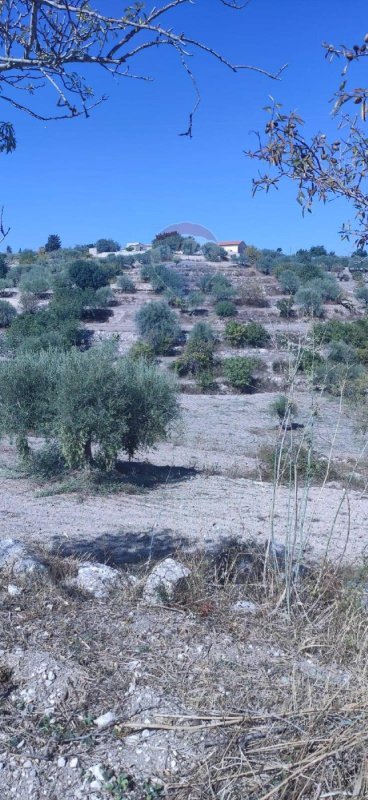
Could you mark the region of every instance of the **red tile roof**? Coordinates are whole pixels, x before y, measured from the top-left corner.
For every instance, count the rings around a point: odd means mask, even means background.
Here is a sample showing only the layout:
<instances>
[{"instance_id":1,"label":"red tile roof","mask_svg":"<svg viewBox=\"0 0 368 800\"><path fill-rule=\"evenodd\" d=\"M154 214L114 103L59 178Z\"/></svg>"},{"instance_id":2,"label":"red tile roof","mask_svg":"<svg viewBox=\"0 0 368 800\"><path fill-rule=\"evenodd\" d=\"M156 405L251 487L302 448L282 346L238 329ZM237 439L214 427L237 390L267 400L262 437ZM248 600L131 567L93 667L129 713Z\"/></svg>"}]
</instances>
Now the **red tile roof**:
<instances>
[{"instance_id":1,"label":"red tile roof","mask_svg":"<svg viewBox=\"0 0 368 800\"><path fill-rule=\"evenodd\" d=\"M222 246L234 246L239 245L243 243L242 240L239 240L235 241L229 241L217 242L217 245L221 247Z\"/></svg>"}]
</instances>

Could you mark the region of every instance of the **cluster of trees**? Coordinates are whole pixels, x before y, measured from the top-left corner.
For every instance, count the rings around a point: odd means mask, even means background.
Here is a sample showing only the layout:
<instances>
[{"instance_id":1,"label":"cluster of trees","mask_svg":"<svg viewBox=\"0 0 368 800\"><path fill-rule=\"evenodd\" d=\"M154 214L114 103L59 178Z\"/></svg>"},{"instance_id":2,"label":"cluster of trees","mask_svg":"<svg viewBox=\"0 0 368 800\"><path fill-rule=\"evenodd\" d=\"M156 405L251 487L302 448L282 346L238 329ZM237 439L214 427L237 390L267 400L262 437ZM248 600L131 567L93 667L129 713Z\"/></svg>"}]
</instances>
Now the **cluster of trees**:
<instances>
[{"instance_id":1,"label":"cluster of trees","mask_svg":"<svg viewBox=\"0 0 368 800\"><path fill-rule=\"evenodd\" d=\"M120 451L124 450L131 459L138 450L146 449L165 436L178 413L175 385L170 377L161 373L155 365L150 364L144 359L118 358L111 347L101 347L82 352L75 348L65 353L55 350L38 353L23 353L0 364L0 404L1 432L15 437L18 451L25 459L31 456L30 437L36 435L57 443L68 467L77 467L96 464L106 469L113 469Z\"/></svg>"}]
</instances>

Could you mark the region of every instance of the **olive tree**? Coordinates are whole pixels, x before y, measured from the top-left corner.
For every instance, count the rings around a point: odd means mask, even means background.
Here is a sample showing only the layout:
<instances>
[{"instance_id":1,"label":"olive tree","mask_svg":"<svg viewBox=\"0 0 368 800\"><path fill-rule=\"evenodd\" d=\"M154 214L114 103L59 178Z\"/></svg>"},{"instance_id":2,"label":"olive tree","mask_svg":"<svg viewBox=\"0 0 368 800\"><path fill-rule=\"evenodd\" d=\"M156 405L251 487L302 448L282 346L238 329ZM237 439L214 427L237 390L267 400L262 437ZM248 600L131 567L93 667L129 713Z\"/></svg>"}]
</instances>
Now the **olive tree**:
<instances>
[{"instance_id":1,"label":"olive tree","mask_svg":"<svg viewBox=\"0 0 368 800\"><path fill-rule=\"evenodd\" d=\"M30 451L28 438L31 433L38 435L48 435L51 431L53 423L55 390L58 378L57 363L54 356L49 352L43 352L36 355L29 353L22 354L11 360L0 362L0 426L1 434L15 437L17 449L20 455L24 457L28 455Z\"/></svg>"},{"instance_id":2,"label":"olive tree","mask_svg":"<svg viewBox=\"0 0 368 800\"><path fill-rule=\"evenodd\" d=\"M166 354L172 347L178 339L180 332L177 315L170 308L165 301L157 302L152 301L144 305L137 313L136 320L139 333L146 342L151 345L156 354Z\"/></svg>"},{"instance_id":3,"label":"olive tree","mask_svg":"<svg viewBox=\"0 0 368 800\"><path fill-rule=\"evenodd\" d=\"M120 450L126 450L130 460L139 449L147 449L166 436L172 422L178 414L175 383L172 378L161 373L157 367L142 359L118 359L113 347L107 346L84 352L74 349L67 353L52 351L45 353L20 355L11 360L0 363L0 414L2 435L15 435L18 451L24 457L30 454L29 436L33 434L57 441L67 465L77 467L98 463L106 469L112 468L115 464Z\"/></svg>"}]
</instances>

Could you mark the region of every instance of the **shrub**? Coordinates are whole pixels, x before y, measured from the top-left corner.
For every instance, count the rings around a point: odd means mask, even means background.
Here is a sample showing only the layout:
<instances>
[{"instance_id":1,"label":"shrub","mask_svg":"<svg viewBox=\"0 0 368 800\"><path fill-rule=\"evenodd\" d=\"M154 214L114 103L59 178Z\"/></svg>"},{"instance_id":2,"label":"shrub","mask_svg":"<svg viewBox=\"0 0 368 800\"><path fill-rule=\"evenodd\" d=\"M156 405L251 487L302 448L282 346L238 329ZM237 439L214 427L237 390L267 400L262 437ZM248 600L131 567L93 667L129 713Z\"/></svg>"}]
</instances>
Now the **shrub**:
<instances>
[{"instance_id":1,"label":"shrub","mask_svg":"<svg viewBox=\"0 0 368 800\"><path fill-rule=\"evenodd\" d=\"M136 361L140 359L143 359L149 363L155 363L156 359L155 353L152 347L146 342L139 340L133 344L130 348L128 352L128 357L131 359Z\"/></svg>"},{"instance_id":2,"label":"shrub","mask_svg":"<svg viewBox=\"0 0 368 800\"><path fill-rule=\"evenodd\" d=\"M181 250L184 240L180 233L176 231L170 231L157 234L154 238L152 242L152 248L154 249L163 246L168 248L172 252Z\"/></svg>"},{"instance_id":3,"label":"shrub","mask_svg":"<svg viewBox=\"0 0 368 800\"><path fill-rule=\"evenodd\" d=\"M116 252L120 250L120 245L117 241L110 239L103 238L96 241L96 245L97 253L110 252Z\"/></svg>"},{"instance_id":4,"label":"shrub","mask_svg":"<svg viewBox=\"0 0 368 800\"><path fill-rule=\"evenodd\" d=\"M323 316L323 300L321 292L317 289L314 288L304 287L297 292L295 296L296 303L301 306L304 311L308 316L319 317Z\"/></svg>"},{"instance_id":5,"label":"shrub","mask_svg":"<svg viewBox=\"0 0 368 800\"><path fill-rule=\"evenodd\" d=\"M212 328L206 323L199 322L193 328L189 336L184 352L181 357L174 362L173 367L180 376L190 374L199 378L203 377L207 387L210 375L213 383L214 352L215 344L215 337Z\"/></svg>"},{"instance_id":6,"label":"shrub","mask_svg":"<svg viewBox=\"0 0 368 800\"><path fill-rule=\"evenodd\" d=\"M0 299L0 326L1 328L9 326L13 320L17 315L16 309L12 306L10 302Z\"/></svg>"},{"instance_id":7,"label":"shrub","mask_svg":"<svg viewBox=\"0 0 368 800\"><path fill-rule=\"evenodd\" d=\"M356 363L357 359L357 354L355 348L354 348L343 341L333 341L330 346L328 355L328 359L334 363L349 364Z\"/></svg>"},{"instance_id":8,"label":"shrub","mask_svg":"<svg viewBox=\"0 0 368 800\"><path fill-rule=\"evenodd\" d=\"M283 299L277 301L276 305L280 313L280 317L285 318L290 318L295 316L294 302L292 298Z\"/></svg>"},{"instance_id":9,"label":"shrub","mask_svg":"<svg viewBox=\"0 0 368 800\"><path fill-rule=\"evenodd\" d=\"M341 289L335 277L331 275L325 275L321 278L318 278L311 281L308 285L308 289L312 290L312 289L319 293L324 301L337 301L341 296Z\"/></svg>"},{"instance_id":10,"label":"shrub","mask_svg":"<svg viewBox=\"0 0 368 800\"><path fill-rule=\"evenodd\" d=\"M70 265L68 273L72 283L79 288L84 289L90 288L97 289L108 284L108 278L106 273L97 262L82 260L77 260Z\"/></svg>"},{"instance_id":11,"label":"shrub","mask_svg":"<svg viewBox=\"0 0 368 800\"><path fill-rule=\"evenodd\" d=\"M103 286L99 288L94 292L95 302L99 307L104 308L108 307L113 304L114 300L114 293L110 286Z\"/></svg>"},{"instance_id":12,"label":"shrub","mask_svg":"<svg viewBox=\"0 0 368 800\"><path fill-rule=\"evenodd\" d=\"M288 397L284 395L279 395L270 405L271 413L275 414L281 421L286 421L297 413L297 408L296 404L292 401Z\"/></svg>"},{"instance_id":13,"label":"shrub","mask_svg":"<svg viewBox=\"0 0 368 800\"><path fill-rule=\"evenodd\" d=\"M214 243L209 242L203 245L202 250L207 260L213 262L217 262L222 261L227 259L227 254L224 248L220 247Z\"/></svg>"},{"instance_id":14,"label":"shrub","mask_svg":"<svg viewBox=\"0 0 368 800\"><path fill-rule=\"evenodd\" d=\"M200 247L196 240L193 237L189 236L190 237L185 237L182 242L182 252L187 255L190 255L196 253L200 250Z\"/></svg>"},{"instance_id":15,"label":"shrub","mask_svg":"<svg viewBox=\"0 0 368 800\"><path fill-rule=\"evenodd\" d=\"M337 320L330 320L325 323L319 323L314 326L314 336L316 343L326 343L337 340L341 340L355 347L365 347L368 339L368 317L361 318L352 322L344 322Z\"/></svg>"},{"instance_id":16,"label":"shrub","mask_svg":"<svg viewBox=\"0 0 368 800\"><path fill-rule=\"evenodd\" d=\"M136 291L136 287L134 283L128 276L124 275L120 275L117 280L117 283L119 290L125 293L135 293Z\"/></svg>"},{"instance_id":17,"label":"shrub","mask_svg":"<svg viewBox=\"0 0 368 800\"><path fill-rule=\"evenodd\" d=\"M35 267L22 276L19 285L20 291L29 294L35 294L36 296L40 296L50 288L50 283L47 276L39 267Z\"/></svg>"},{"instance_id":18,"label":"shrub","mask_svg":"<svg viewBox=\"0 0 368 800\"><path fill-rule=\"evenodd\" d=\"M28 461L29 468L32 474L39 478L49 480L60 476L65 472L67 465L59 444L56 440L47 443L37 451L30 453Z\"/></svg>"},{"instance_id":19,"label":"shrub","mask_svg":"<svg viewBox=\"0 0 368 800\"><path fill-rule=\"evenodd\" d=\"M65 319L59 318L54 310L46 309L41 309L33 313L27 313L16 316L7 331L6 335L8 344L11 349L23 352L37 352L51 348L66 350L74 346L80 346L86 343L88 335L80 329L77 320L67 317Z\"/></svg>"},{"instance_id":20,"label":"shrub","mask_svg":"<svg viewBox=\"0 0 368 800\"><path fill-rule=\"evenodd\" d=\"M237 310L235 305L232 301L228 300L221 300L215 304L215 311L218 316L222 318L231 317L237 315Z\"/></svg>"},{"instance_id":21,"label":"shrub","mask_svg":"<svg viewBox=\"0 0 368 800\"><path fill-rule=\"evenodd\" d=\"M39 305L39 301L36 295L32 293L23 293L20 297L20 304L24 313L34 313L38 309Z\"/></svg>"},{"instance_id":22,"label":"shrub","mask_svg":"<svg viewBox=\"0 0 368 800\"><path fill-rule=\"evenodd\" d=\"M256 382L253 374L257 363L255 359L240 356L224 360L224 374L226 382L232 387L242 392L247 393L254 391Z\"/></svg>"},{"instance_id":23,"label":"shrub","mask_svg":"<svg viewBox=\"0 0 368 800\"><path fill-rule=\"evenodd\" d=\"M279 445L275 448L268 445L261 447L259 455L262 479L294 485L296 477L302 485L312 483L322 483L327 477L330 481L339 477L333 465L326 459L318 455L309 447L294 442L286 446Z\"/></svg>"},{"instance_id":24,"label":"shrub","mask_svg":"<svg viewBox=\"0 0 368 800\"><path fill-rule=\"evenodd\" d=\"M317 351L306 348L301 353L297 363L297 367L298 371L309 373L313 373L319 367L325 363L325 360Z\"/></svg>"},{"instance_id":25,"label":"shrub","mask_svg":"<svg viewBox=\"0 0 368 800\"><path fill-rule=\"evenodd\" d=\"M239 287L238 295L239 299L238 302L251 307L262 308L270 307L270 303L258 281L248 278L249 279Z\"/></svg>"},{"instance_id":26,"label":"shrub","mask_svg":"<svg viewBox=\"0 0 368 800\"><path fill-rule=\"evenodd\" d=\"M8 272L7 258L6 254L0 253L0 279L4 279L6 276Z\"/></svg>"},{"instance_id":27,"label":"shrub","mask_svg":"<svg viewBox=\"0 0 368 800\"><path fill-rule=\"evenodd\" d=\"M205 301L205 297L203 292L197 290L189 294L189 295L187 299L188 304L191 309L197 308L202 306Z\"/></svg>"},{"instance_id":28,"label":"shrub","mask_svg":"<svg viewBox=\"0 0 368 800\"><path fill-rule=\"evenodd\" d=\"M240 347L248 345L255 347L265 347L270 341L270 335L264 326L259 323L253 322L246 324L239 323L235 321L231 321L226 325L225 332L225 338L233 346Z\"/></svg>"},{"instance_id":29,"label":"shrub","mask_svg":"<svg viewBox=\"0 0 368 800\"><path fill-rule=\"evenodd\" d=\"M368 286L366 285L365 285L357 289L356 294L357 299L361 300L364 304L366 306L368 306Z\"/></svg>"},{"instance_id":30,"label":"shrub","mask_svg":"<svg viewBox=\"0 0 368 800\"><path fill-rule=\"evenodd\" d=\"M183 280L180 274L169 268L163 264L144 266L141 270L141 278L145 281L149 280L155 293L159 293L166 292L171 295L180 296L183 291Z\"/></svg>"},{"instance_id":31,"label":"shrub","mask_svg":"<svg viewBox=\"0 0 368 800\"><path fill-rule=\"evenodd\" d=\"M177 316L169 307L166 302L157 302L153 301L146 304L137 312L136 319L138 330L143 339L150 344L156 354L164 355L169 351L178 339L180 332Z\"/></svg>"},{"instance_id":32,"label":"shrub","mask_svg":"<svg viewBox=\"0 0 368 800\"><path fill-rule=\"evenodd\" d=\"M279 279L281 287L284 292L288 294L294 295L298 290L300 286L300 281L297 275L292 271L286 268L281 274Z\"/></svg>"}]
</instances>

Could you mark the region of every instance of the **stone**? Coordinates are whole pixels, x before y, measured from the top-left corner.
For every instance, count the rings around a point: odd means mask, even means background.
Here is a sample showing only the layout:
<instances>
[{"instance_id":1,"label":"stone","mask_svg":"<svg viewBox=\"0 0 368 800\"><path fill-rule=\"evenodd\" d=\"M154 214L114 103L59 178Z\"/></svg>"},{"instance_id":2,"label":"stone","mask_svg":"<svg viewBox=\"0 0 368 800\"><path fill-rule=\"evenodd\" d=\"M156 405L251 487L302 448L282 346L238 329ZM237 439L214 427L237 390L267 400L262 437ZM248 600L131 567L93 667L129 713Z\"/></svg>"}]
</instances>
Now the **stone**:
<instances>
[{"instance_id":1,"label":"stone","mask_svg":"<svg viewBox=\"0 0 368 800\"><path fill-rule=\"evenodd\" d=\"M116 719L116 716L114 712L110 711L109 711L94 720L94 724L100 729L106 728L114 723Z\"/></svg>"},{"instance_id":2,"label":"stone","mask_svg":"<svg viewBox=\"0 0 368 800\"><path fill-rule=\"evenodd\" d=\"M231 610L238 613L249 614L255 614L258 610L258 606L251 601L243 600L239 600L231 606Z\"/></svg>"},{"instance_id":3,"label":"stone","mask_svg":"<svg viewBox=\"0 0 368 800\"><path fill-rule=\"evenodd\" d=\"M119 571L108 566L102 564L85 562L80 565L78 571L76 581L76 585L80 590L84 591L98 599L106 598L116 587L120 580L120 575Z\"/></svg>"},{"instance_id":4,"label":"stone","mask_svg":"<svg viewBox=\"0 0 368 800\"><path fill-rule=\"evenodd\" d=\"M69 764L70 768L75 769L78 767L79 762L77 757L73 757L72 759L71 757Z\"/></svg>"},{"instance_id":5,"label":"stone","mask_svg":"<svg viewBox=\"0 0 368 800\"><path fill-rule=\"evenodd\" d=\"M65 767L66 763L66 759L63 757L59 757L57 761L57 765L60 769L61 768Z\"/></svg>"},{"instance_id":6,"label":"stone","mask_svg":"<svg viewBox=\"0 0 368 800\"><path fill-rule=\"evenodd\" d=\"M0 542L0 570L6 570L11 574L21 580L41 577L47 573L46 568L35 555L30 552L23 543L12 539L2 539Z\"/></svg>"},{"instance_id":7,"label":"stone","mask_svg":"<svg viewBox=\"0 0 368 800\"><path fill-rule=\"evenodd\" d=\"M103 770L101 764L96 764L89 768L89 770L96 780L102 783L105 781L105 778Z\"/></svg>"},{"instance_id":8,"label":"stone","mask_svg":"<svg viewBox=\"0 0 368 800\"><path fill-rule=\"evenodd\" d=\"M20 587L14 584L10 583L7 588L8 592L9 595L15 597L13 596L17 596L22 593L23 589Z\"/></svg>"},{"instance_id":9,"label":"stone","mask_svg":"<svg viewBox=\"0 0 368 800\"><path fill-rule=\"evenodd\" d=\"M170 600L173 596L180 583L186 579L190 574L190 570L180 562L172 558L168 558L156 565L148 577L143 592L143 597L146 602L164 603L166 597Z\"/></svg>"}]
</instances>

